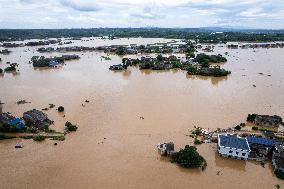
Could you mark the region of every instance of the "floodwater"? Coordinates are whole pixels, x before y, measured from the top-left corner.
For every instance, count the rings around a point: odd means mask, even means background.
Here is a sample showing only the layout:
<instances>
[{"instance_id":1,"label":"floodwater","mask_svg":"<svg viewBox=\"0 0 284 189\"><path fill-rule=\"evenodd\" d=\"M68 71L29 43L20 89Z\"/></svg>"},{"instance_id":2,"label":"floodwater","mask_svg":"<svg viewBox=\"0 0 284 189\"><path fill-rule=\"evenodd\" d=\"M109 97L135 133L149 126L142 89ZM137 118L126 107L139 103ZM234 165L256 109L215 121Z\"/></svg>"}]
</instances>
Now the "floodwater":
<instances>
[{"instance_id":1,"label":"floodwater","mask_svg":"<svg viewBox=\"0 0 284 189\"><path fill-rule=\"evenodd\" d=\"M284 182L274 176L270 163L265 164L265 169L257 162L228 159L219 157L216 152L216 144L203 144L198 146L198 150L207 160L208 165L205 171L183 169L163 158L157 153L155 145L160 142L173 141L177 150L187 144L193 144L192 140L188 135L194 126L212 129L230 127L245 121L248 113L270 114L284 116L284 49L234 49L230 50L222 47L216 47L214 53L229 52L228 61L223 67L232 71L230 76L222 78L212 78L186 75L186 72L176 70L168 71L141 71L134 67L122 72L113 72L108 70L109 65L121 63L121 56L110 55L112 61L101 60L100 56L107 56L103 53L93 52L74 53L81 56L80 60L66 62L63 67L52 69L35 69L28 62L32 56L39 55L34 47L22 47L12 49L11 55L1 55L0 69L6 67L6 61L19 63L19 74L6 73L0 76L0 100L5 103L2 107L3 112L11 112L20 117L26 111L34 108L41 109L47 107L50 103L65 106L65 117L57 112L55 108L46 112L55 123L51 128L62 132L66 120L78 124L79 128L77 132L67 135L65 141L59 142L57 146L53 145L54 141L47 140L40 143L30 140L16 139L0 141L0 188L26 188L30 189L41 188L116 188L120 189L131 188L151 189L174 188L204 188L221 189L251 188L264 189L275 188L276 183L284 188ZM144 44L165 41L165 39L139 39L117 39L112 41L99 39L84 42L76 41L75 44L94 46L114 44ZM16 102L22 98L32 103L17 106ZM25 145L21 150L13 147L18 143ZM57 55L61 53L51 53L44 56ZM89 99L89 103L84 102Z\"/></svg>"}]
</instances>

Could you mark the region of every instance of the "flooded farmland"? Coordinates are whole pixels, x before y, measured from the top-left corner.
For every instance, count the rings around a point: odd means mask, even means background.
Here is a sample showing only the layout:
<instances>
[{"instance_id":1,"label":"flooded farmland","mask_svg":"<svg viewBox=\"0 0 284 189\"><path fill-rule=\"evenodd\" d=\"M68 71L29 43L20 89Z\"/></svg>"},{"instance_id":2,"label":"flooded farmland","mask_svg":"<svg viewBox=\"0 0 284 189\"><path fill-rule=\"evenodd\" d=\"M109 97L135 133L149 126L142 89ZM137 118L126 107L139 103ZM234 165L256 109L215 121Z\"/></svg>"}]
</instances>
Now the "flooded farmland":
<instances>
[{"instance_id":1,"label":"flooded farmland","mask_svg":"<svg viewBox=\"0 0 284 189\"><path fill-rule=\"evenodd\" d=\"M147 188L217 188L255 188L262 189L275 188L276 183L284 188L284 182L275 177L270 162L263 167L257 162L236 160L219 157L216 151L216 144L203 144L197 147L200 154L207 160L208 166L204 171L183 169L163 158L157 153L155 145L164 141L174 141L177 149L187 144L193 144L193 140L187 136L195 126L211 129L231 127L245 121L248 113L254 113L284 116L284 50L280 48L270 49L232 49L216 46L213 54L228 52L228 62L222 66L233 72L229 76L219 78L187 75L185 71L176 70L166 71L147 71L134 67L129 67L126 71L114 72L108 69L110 65L121 63L122 56L110 55L111 60L105 60L100 57L108 55L101 52L76 52L81 58L77 60L67 62L58 68L36 69L28 63L33 55L55 56L63 53L42 53L36 52L37 47L20 47L11 49L12 53L8 55L1 55L0 68L5 68L7 62L19 62L19 73L6 73L0 75L0 100L4 103L1 108L3 112L11 112L19 117L26 111L34 108L41 109L47 107L50 103L65 106L65 116L52 109L45 112L56 123L51 128L62 132L65 121L71 121L78 124L79 130L75 133L69 134L65 141L61 142L55 147L52 141L48 140L38 143L31 140L15 139L0 141L0 178L1 188ZM97 39L85 41L75 41L69 46L78 45L87 46L144 44L171 41L164 39L153 39L131 38L110 40ZM15 102L24 99L32 103L19 105ZM24 148L20 149L13 148L18 143L23 144Z\"/></svg>"}]
</instances>

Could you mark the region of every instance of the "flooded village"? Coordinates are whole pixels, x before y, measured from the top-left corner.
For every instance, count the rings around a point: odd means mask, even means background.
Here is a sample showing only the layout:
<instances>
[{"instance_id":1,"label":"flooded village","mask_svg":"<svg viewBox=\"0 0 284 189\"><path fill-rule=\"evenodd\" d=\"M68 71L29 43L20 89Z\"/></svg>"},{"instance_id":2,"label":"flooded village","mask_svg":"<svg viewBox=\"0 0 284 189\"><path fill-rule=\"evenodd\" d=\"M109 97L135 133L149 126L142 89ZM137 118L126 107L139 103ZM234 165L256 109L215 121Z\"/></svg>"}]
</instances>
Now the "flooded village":
<instances>
[{"instance_id":1,"label":"flooded village","mask_svg":"<svg viewBox=\"0 0 284 189\"><path fill-rule=\"evenodd\" d=\"M283 118L284 79L283 74L283 43L266 43L266 45L232 43L226 44L204 44L175 39L153 38L119 38L111 39L99 37L75 39L71 38L7 42L1 44L0 81L0 138L0 155L1 165L0 182L7 188L49 188L50 182L54 188L88 188L93 185L97 188L139 188L185 188L189 186L197 188L269 188L284 187L283 174L284 169ZM184 164L181 152L194 154L200 159L199 164ZM37 177L41 173L46 174L45 178ZM201 167L191 169L185 167Z\"/></svg>"}]
</instances>

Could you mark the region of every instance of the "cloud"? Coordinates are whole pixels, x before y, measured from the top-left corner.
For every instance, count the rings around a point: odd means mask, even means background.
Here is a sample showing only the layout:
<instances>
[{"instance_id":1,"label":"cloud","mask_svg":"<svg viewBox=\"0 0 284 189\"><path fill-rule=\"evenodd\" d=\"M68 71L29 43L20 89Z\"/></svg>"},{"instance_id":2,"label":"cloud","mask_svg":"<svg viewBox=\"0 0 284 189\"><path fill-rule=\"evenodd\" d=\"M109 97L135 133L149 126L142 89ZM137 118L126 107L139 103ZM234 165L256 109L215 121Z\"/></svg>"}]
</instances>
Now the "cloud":
<instances>
[{"instance_id":1,"label":"cloud","mask_svg":"<svg viewBox=\"0 0 284 189\"><path fill-rule=\"evenodd\" d=\"M60 3L64 6L66 6L78 11L87 11L85 12L99 11L101 9L97 3L94 2L96 1L87 0L81 1L83 0L60 0Z\"/></svg>"},{"instance_id":2,"label":"cloud","mask_svg":"<svg viewBox=\"0 0 284 189\"><path fill-rule=\"evenodd\" d=\"M142 12L131 13L130 16L131 17L133 17L143 19L160 19L165 18L165 15L163 14L158 14L157 11L153 12L155 11L151 9L153 8L146 6L148 7L144 7L144 10L143 8Z\"/></svg>"},{"instance_id":3,"label":"cloud","mask_svg":"<svg viewBox=\"0 0 284 189\"><path fill-rule=\"evenodd\" d=\"M283 0L189 0L0 0L0 17L2 21L0 27L5 28L55 28L98 27L142 27L146 26L167 27L196 27L219 26L237 26L255 28L284 28L284 5ZM60 20L60 25L57 21Z\"/></svg>"}]
</instances>

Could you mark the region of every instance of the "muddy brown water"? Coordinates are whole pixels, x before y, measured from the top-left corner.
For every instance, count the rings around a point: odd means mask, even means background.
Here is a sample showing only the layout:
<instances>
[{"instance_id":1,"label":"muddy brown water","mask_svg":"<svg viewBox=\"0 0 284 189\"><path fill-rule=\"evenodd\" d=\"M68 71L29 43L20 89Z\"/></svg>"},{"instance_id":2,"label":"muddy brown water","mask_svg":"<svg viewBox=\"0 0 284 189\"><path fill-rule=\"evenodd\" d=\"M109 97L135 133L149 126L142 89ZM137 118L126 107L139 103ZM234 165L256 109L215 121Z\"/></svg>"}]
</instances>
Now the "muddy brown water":
<instances>
[{"instance_id":1,"label":"muddy brown water","mask_svg":"<svg viewBox=\"0 0 284 189\"><path fill-rule=\"evenodd\" d=\"M55 123L51 128L62 131L66 120L78 124L79 128L77 132L67 135L66 140L54 146L54 141L47 140L40 143L30 140L16 139L0 141L0 188L130 188L217 188L253 188L264 189L275 188L276 183L284 187L284 182L275 177L269 162L263 168L260 163L221 158L216 154L216 144L204 144L197 147L199 151L207 161L208 165L205 171L183 169L174 164L169 163L167 159L160 157L156 150L155 145L160 142L167 141L174 141L177 150L187 144L193 144L192 139L186 136L194 126L198 126L211 129L230 127L245 121L247 113L276 114L284 117L284 49L243 49L231 50L217 46L214 53L220 53L229 52L228 61L223 67L232 71L230 77L216 78L193 76L188 76L185 72L177 70L165 71L141 71L134 67L122 72L113 72L108 70L109 65L120 63L122 57L111 55L112 60L108 61L100 59L105 53L91 52L75 53L81 56L80 60L67 62L63 67L52 69L34 69L28 62L33 55L39 55L34 48L21 47L12 49L11 55L1 55L2 60L0 67L4 69L7 61L20 63L18 74L6 73L0 76L0 100L5 103L2 107L3 112L11 112L20 117L23 112L34 108L41 109L47 107L51 103L57 106L61 105L65 107L65 117L57 112L55 108L46 112ZM84 42L76 41L75 44L94 46L114 44L144 44L165 41L165 39L139 39L130 39L105 40L97 39ZM24 99L32 103L17 106L16 101ZM18 142L25 147L21 149L13 148ZM62 53L46 54L44 56L59 55ZM84 102L89 99L89 103Z\"/></svg>"}]
</instances>

